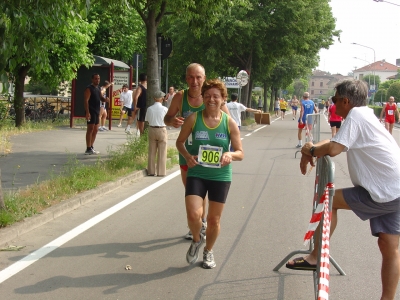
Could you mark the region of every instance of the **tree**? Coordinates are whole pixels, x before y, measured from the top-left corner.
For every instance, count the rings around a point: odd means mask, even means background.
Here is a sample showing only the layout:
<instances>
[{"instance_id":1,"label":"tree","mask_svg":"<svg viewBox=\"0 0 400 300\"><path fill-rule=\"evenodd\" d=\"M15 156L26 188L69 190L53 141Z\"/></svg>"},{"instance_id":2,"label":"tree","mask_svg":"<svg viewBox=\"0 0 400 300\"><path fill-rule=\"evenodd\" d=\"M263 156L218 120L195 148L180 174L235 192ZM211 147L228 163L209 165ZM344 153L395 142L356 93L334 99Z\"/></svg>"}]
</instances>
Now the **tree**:
<instances>
[{"instance_id":1,"label":"tree","mask_svg":"<svg viewBox=\"0 0 400 300\"><path fill-rule=\"evenodd\" d=\"M132 63L133 54L136 52L140 53L145 51L146 32L141 19L136 10L125 5L120 5L110 1L106 8L100 3L96 2L91 5L88 16L88 21L96 25L97 29L93 41L88 45L89 50L92 54L110 58L126 62L128 64Z\"/></svg>"},{"instance_id":2,"label":"tree","mask_svg":"<svg viewBox=\"0 0 400 300\"><path fill-rule=\"evenodd\" d=\"M395 98L395 102L399 102L400 100L400 82L396 82L392 84L391 84L387 91L387 97L389 97L393 96ZM386 98L385 100L387 100Z\"/></svg>"},{"instance_id":3,"label":"tree","mask_svg":"<svg viewBox=\"0 0 400 300\"><path fill-rule=\"evenodd\" d=\"M370 74L369 75L363 76L362 80L366 82L368 84L368 88L371 89L371 88L375 83L375 90L378 85L379 87L380 81L380 77L378 75L374 75Z\"/></svg>"},{"instance_id":4,"label":"tree","mask_svg":"<svg viewBox=\"0 0 400 300\"><path fill-rule=\"evenodd\" d=\"M0 39L1 43L0 54L0 72L1 80L4 84L4 88L8 88L8 79L12 78L15 82L14 106L16 111L16 127L20 126L25 122L24 113L24 100L23 96L25 79L29 72L35 78L51 84L72 79L75 75L75 71L83 64L89 65L93 60L87 50L87 46L95 29L95 25L90 25L83 18L89 1L35 0L25 0L22 6L20 0L9 0L0 2Z\"/></svg>"},{"instance_id":5,"label":"tree","mask_svg":"<svg viewBox=\"0 0 400 300\"><path fill-rule=\"evenodd\" d=\"M388 80L384 82L379 85L379 88L387 89L391 86L390 85L396 82L400 82L400 80L396 80L390 79L392 80Z\"/></svg>"},{"instance_id":6,"label":"tree","mask_svg":"<svg viewBox=\"0 0 400 300\"><path fill-rule=\"evenodd\" d=\"M376 93L374 97L374 102L386 102L387 98L387 89L381 88L376 92Z\"/></svg>"},{"instance_id":7,"label":"tree","mask_svg":"<svg viewBox=\"0 0 400 300\"><path fill-rule=\"evenodd\" d=\"M170 17L182 19L187 21L190 27L194 29L198 33L202 30L211 30L214 24L220 16L221 18L234 1L243 2L246 0L204 0L198 1L176 0L172 1L162 0L120 0L119 4L124 4L128 3L131 7L137 11L145 25L146 29L146 48L148 85L147 102L148 107L153 101L153 93L159 89L160 85L160 78L158 78L158 63L157 40L157 33L158 27L166 14ZM212 13L209 12L212 7Z\"/></svg>"}]
</instances>

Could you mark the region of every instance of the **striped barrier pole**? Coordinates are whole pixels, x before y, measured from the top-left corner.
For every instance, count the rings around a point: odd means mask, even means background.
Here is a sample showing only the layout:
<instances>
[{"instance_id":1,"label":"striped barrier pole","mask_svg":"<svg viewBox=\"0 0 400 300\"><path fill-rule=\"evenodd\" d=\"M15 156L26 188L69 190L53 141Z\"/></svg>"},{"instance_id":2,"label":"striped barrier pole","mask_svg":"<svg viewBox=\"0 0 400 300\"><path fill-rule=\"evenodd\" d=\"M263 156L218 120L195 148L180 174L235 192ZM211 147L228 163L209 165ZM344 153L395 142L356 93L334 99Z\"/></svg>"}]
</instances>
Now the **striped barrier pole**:
<instances>
[{"instance_id":1,"label":"striped barrier pole","mask_svg":"<svg viewBox=\"0 0 400 300\"><path fill-rule=\"evenodd\" d=\"M329 243L330 239L330 234L331 214L329 210L329 196L324 201L324 215L322 231L321 251L321 255L319 267L319 273L318 296L318 300L329 300L329 282L330 276L329 272L330 266Z\"/></svg>"}]
</instances>

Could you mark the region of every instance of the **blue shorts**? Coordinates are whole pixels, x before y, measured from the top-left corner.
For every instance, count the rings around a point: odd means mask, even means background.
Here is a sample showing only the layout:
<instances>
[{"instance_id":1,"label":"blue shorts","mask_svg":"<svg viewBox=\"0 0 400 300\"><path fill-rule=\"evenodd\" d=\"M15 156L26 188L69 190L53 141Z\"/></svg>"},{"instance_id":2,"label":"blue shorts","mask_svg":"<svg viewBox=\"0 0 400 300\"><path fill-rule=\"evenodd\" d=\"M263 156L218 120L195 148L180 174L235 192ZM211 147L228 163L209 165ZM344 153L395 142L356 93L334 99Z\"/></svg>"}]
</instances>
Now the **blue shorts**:
<instances>
[{"instance_id":1,"label":"blue shorts","mask_svg":"<svg viewBox=\"0 0 400 300\"><path fill-rule=\"evenodd\" d=\"M274 108L274 111L279 111L279 108Z\"/></svg>"},{"instance_id":2,"label":"blue shorts","mask_svg":"<svg viewBox=\"0 0 400 300\"><path fill-rule=\"evenodd\" d=\"M360 219L365 220L369 219L370 221L371 235L378 237L379 233L383 233L396 235L400 235L400 197L389 202L382 203L374 201L367 190L360 186L342 189L343 196L345 201L350 207L351 209Z\"/></svg>"},{"instance_id":3,"label":"blue shorts","mask_svg":"<svg viewBox=\"0 0 400 300\"><path fill-rule=\"evenodd\" d=\"M296 106L292 106L292 109L296 111L297 111L298 107Z\"/></svg>"}]
</instances>

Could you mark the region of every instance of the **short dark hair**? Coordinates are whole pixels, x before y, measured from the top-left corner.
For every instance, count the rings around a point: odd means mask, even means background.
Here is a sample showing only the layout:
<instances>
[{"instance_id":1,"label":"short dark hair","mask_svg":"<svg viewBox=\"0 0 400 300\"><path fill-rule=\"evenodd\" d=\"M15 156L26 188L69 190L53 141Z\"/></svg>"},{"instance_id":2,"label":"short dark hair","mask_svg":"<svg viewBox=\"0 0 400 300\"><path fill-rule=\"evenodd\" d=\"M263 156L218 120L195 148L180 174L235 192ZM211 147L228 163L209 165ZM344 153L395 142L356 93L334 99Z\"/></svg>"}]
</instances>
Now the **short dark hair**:
<instances>
[{"instance_id":1,"label":"short dark hair","mask_svg":"<svg viewBox=\"0 0 400 300\"><path fill-rule=\"evenodd\" d=\"M140 75L139 73L139 81L147 81L147 75L145 73L141 73Z\"/></svg>"},{"instance_id":2,"label":"short dark hair","mask_svg":"<svg viewBox=\"0 0 400 300\"><path fill-rule=\"evenodd\" d=\"M236 93L232 93L231 95L231 99L232 101L236 101L238 98L238 94Z\"/></svg>"},{"instance_id":3,"label":"short dark hair","mask_svg":"<svg viewBox=\"0 0 400 300\"><path fill-rule=\"evenodd\" d=\"M95 76L101 76L97 73L93 73L91 78L93 79Z\"/></svg>"},{"instance_id":4,"label":"short dark hair","mask_svg":"<svg viewBox=\"0 0 400 300\"><path fill-rule=\"evenodd\" d=\"M123 84L122 88L128 88L128 85L127 84Z\"/></svg>"}]
</instances>

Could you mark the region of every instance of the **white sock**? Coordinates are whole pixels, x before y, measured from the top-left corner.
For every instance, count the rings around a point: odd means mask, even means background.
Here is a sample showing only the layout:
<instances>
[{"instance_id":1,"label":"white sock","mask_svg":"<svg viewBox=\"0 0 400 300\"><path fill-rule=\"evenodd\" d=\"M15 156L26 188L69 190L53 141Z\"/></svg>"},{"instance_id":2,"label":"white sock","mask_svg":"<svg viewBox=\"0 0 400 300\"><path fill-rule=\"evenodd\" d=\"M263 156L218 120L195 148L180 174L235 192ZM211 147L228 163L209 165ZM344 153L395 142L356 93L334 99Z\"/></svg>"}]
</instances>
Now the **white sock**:
<instances>
[{"instance_id":1,"label":"white sock","mask_svg":"<svg viewBox=\"0 0 400 300\"><path fill-rule=\"evenodd\" d=\"M299 145L302 145L302 140L299 140Z\"/></svg>"},{"instance_id":2,"label":"white sock","mask_svg":"<svg viewBox=\"0 0 400 300\"><path fill-rule=\"evenodd\" d=\"M129 131L130 129L130 125L127 125L127 126L126 130Z\"/></svg>"}]
</instances>

